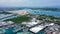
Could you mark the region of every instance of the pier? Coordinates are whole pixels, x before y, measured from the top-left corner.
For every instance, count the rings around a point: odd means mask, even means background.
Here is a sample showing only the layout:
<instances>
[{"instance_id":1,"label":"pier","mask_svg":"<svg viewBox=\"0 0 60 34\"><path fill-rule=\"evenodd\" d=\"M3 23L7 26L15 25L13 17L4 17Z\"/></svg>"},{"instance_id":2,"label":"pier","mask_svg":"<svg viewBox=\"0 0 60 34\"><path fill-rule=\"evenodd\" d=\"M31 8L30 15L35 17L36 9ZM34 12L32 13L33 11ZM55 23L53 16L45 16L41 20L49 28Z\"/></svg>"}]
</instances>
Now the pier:
<instances>
[{"instance_id":1,"label":"pier","mask_svg":"<svg viewBox=\"0 0 60 34\"><path fill-rule=\"evenodd\" d=\"M19 28L15 30L12 31L15 33L16 33L23 28Z\"/></svg>"}]
</instances>

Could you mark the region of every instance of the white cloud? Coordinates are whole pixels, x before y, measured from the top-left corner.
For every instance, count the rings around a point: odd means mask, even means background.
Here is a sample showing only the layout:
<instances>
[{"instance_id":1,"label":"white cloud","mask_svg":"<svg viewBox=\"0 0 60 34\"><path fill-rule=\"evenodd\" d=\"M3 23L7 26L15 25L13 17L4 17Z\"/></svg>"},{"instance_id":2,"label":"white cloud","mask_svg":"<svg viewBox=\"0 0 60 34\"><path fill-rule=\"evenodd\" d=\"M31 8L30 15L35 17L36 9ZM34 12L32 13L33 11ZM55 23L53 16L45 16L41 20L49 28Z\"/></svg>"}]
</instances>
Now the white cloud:
<instances>
[{"instance_id":1,"label":"white cloud","mask_svg":"<svg viewBox=\"0 0 60 34\"><path fill-rule=\"evenodd\" d=\"M0 6L55 6L58 5L56 6L60 5L60 0L0 0Z\"/></svg>"}]
</instances>

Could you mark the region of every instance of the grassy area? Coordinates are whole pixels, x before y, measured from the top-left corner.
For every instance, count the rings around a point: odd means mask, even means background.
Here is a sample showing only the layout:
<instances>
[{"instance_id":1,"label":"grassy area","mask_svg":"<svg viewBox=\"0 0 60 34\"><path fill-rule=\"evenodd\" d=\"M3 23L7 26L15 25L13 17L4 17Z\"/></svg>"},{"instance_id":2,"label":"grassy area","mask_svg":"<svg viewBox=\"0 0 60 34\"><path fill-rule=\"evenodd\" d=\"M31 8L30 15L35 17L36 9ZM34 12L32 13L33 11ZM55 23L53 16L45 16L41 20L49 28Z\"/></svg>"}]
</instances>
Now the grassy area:
<instances>
[{"instance_id":1,"label":"grassy area","mask_svg":"<svg viewBox=\"0 0 60 34\"><path fill-rule=\"evenodd\" d=\"M36 17L36 15L28 14L27 15L23 15L15 18L4 20L5 21L12 21L16 23L20 23L30 21L34 15ZM56 24L60 25L60 18L59 18L52 16L40 15L36 18L38 19L41 20L46 19L46 18L51 20L56 19ZM51 22L48 20L48 21L44 20L47 22Z\"/></svg>"},{"instance_id":2,"label":"grassy area","mask_svg":"<svg viewBox=\"0 0 60 34\"><path fill-rule=\"evenodd\" d=\"M57 20L57 23L56 24L60 25L60 18L55 19Z\"/></svg>"},{"instance_id":3,"label":"grassy area","mask_svg":"<svg viewBox=\"0 0 60 34\"><path fill-rule=\"evenodd\" d=\"M29 21L33 18L26 16L28 15L22 15L24 16L20 16L15 18L4 20L5 21L12 21L18 24L19 23L26 22L24 21Z\"/></svg>"}]
</instances>

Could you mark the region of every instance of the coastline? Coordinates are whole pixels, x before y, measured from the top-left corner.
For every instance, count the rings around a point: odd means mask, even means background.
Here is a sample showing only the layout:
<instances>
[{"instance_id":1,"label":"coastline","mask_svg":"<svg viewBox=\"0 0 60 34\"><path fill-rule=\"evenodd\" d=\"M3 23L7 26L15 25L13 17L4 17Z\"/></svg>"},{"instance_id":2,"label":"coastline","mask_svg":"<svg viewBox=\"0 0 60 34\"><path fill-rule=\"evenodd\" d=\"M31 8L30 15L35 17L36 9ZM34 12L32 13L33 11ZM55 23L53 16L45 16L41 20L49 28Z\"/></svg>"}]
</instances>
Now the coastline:
<instances>
[{"instance_id":1,"label":"coastline","mask_svg":"<svg viewBox=\"0 0 60 34\"><path fill-rule=\"evenodd\" d=\"M16 10L12 11L6 11L14 14L17 14L22 15L29 14L28 11L29 10Z\"/></svg>"}]
</instances>

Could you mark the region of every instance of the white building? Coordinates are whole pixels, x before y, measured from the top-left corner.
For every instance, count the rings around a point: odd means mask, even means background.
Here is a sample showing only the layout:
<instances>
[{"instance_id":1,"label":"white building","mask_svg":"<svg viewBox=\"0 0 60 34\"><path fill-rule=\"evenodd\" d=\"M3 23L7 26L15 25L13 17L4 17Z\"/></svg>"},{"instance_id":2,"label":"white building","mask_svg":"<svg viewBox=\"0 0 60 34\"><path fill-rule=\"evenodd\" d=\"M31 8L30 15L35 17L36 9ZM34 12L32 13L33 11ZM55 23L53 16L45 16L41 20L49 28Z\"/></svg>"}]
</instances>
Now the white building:
<instances>
[{"instance_id":1,"label":"white building","mask_svg":"<svg viewBox=\"0 0 60 34\"><path fill-rule=\"evenodd\" d=\"M8 22L0 22L0 26L2 26L14 24L14 22L10 21L6 21Z\"/></svg>"},{"instance_id":2,"label":"white building","mask_svg":"<svg viewBox=\"0 0 60 34\"><path fill-rule=\"evenodd\" d=\"M31 27L36 25L42 22L43 21L37 20L35 19L37 18L33 18L30 22L24 22L21 24L28 26L26 27Z\"/></svg>"},{"instance_id":3,"label":"white building","mask_svg":"<svg viewBox=\"0 0 60 34\"><path fill-rule=\"evenodd\" d=\"M43 26L44 25L40 25L36 26L30 29L29 30L34 33L37 33L46 27L45 25Z\"/></svg>"},{"instance_id":4,"label":"white building","mask_svg":"<svg viewBox=\"0 0 60 34\"><path fill-rule=\"evenodd\" d=\"M31 27L39 23L37 22L24 22L21 24L28 26L26 27Z\"/></svg>"}]
</instances>

